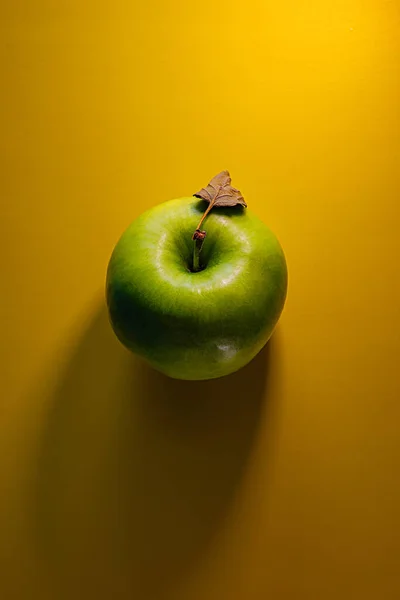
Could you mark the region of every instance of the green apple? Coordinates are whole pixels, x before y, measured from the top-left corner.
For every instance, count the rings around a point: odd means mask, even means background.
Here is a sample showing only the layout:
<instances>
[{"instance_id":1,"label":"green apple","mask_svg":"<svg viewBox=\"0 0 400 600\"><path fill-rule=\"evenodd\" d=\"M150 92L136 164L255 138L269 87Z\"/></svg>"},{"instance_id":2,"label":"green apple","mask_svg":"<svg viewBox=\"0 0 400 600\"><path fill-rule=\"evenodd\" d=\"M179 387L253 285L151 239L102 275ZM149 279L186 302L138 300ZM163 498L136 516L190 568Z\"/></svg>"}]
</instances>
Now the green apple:
<instances>
[{"instance_id":1,"label":"green apple","mask_svg":"<svg viewBox=\"0 0 400 600\"><path fill-rule=\"evenodd\" d=\"M287 290L287 268L284 253L276 237L258 217L245 208L246 204L236 188L230 188L240 200L224 203L222 186L218 187L219 201L210 201L209 186L197 197L191 196L165 202L145 212L134 221L123 234L112 253L107 272L106 294L111 324L116 335L123 344L158 370L173 378L192 380L212 379L227 375L249 363L268 341L279 319L285 302ZM209 201L207 221L207 237L200 229L198 222L207 207ZM200 234L195 242L194 230Z\"/></svg>"}]
</instances>

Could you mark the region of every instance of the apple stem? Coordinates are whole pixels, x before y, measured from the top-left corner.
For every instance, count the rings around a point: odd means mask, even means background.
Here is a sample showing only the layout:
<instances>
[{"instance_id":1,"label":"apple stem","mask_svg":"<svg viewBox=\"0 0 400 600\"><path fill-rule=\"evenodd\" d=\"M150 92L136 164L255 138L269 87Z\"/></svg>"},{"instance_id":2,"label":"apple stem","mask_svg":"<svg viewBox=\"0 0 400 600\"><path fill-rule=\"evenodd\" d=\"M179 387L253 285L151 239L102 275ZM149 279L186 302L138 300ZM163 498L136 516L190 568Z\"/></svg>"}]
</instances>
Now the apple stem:
<instances>
[{"instance_id":1,"label":"apple stem","mask_svg":"<svg viewBox=\"0 0 400 600\"><path fill-rule=\"evenodd\" d=\"M197 272L201 270L200 263L200 254L206 235L206 231L200 231L198 228L193 235L194 244L193 261L193 265L192 272Z\"/></svg>"},{"instance_id":2,"label":"apple stem","mask_svg":"<svg viewBox=\"0 0 400 600\"><path fill-rule=\"evenodd\" d=\"M200 263L200 253L206 236L206 232L200 229L205 219L214 206L217 199L221 191L221 186L219 186L216 195L210 203L203 215L194 233L192 238L194 241L193 268L193 272L197 272L201 270Z\"/></svg>"},{"instance_id":3,"label":"apple stem","mask_svg":"<svg viewBox=\"0 0 400 600\"><path fill-rule=\"evenodd\" d=\"M206 232L200 229L205 219L214 206L217 200L220 195L222 190L222 186L218 186L217 192L212 200L210 201L208 206L201 218L199 223L192 237L195 243L194 245L193 264L193 272L197 272L201 270L200 263L200 253L206 236Z\"/></svg>"}]
</instances>

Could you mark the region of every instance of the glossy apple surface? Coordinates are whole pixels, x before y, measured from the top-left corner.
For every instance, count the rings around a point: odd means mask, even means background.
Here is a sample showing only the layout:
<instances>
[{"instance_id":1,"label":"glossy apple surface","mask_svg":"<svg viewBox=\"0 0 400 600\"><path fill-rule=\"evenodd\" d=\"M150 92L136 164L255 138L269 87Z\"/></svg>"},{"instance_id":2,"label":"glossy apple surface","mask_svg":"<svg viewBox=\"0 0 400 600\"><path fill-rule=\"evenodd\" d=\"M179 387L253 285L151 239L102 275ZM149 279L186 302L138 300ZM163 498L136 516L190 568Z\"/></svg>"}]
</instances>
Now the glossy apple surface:
<instances>
[{"instance_id":1,"label":"glossy apple surface","mask_svg":"<svg viewBox=\"0 0 400 600\"><path fill-rule=\"evenodd\" d=\"M146 360L155 368L173 378L197 380L217 378L233 372L247 364L262 348L270 337L283 309L287 291L287 268L284 254L276 237L258 217L242 207L216 208L207 217L206 226L207 234L201 254L201 271L192 273L193 257L192 235L207 204L194 196L165 202L145 212L130 225L118 242L111 257L107 273L106 294L111 324L119 340L128 348Z\"/></svg>"}]
</instances>

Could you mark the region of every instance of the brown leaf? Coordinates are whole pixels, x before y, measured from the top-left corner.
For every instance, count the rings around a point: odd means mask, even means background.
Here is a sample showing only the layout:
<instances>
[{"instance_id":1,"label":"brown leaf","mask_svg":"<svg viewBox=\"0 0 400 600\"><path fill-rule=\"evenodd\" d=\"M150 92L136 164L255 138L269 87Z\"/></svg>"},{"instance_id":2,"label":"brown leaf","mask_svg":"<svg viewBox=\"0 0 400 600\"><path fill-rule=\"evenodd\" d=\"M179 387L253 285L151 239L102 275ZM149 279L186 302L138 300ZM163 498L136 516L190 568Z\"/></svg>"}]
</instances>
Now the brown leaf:
<instances>
[{"instance_id":1,"label":"brown leaf","mask_svg":"<svg viewBox=\"0 0 400 600\"><path fill-rule=\"evenodd\" d=\"M206 188L203 188L197 193L193 195L198 197L217 207L227 206L231 207L239 204L245 207L248 207L240 191L231 186L231 178L228 171L225 170L214 177L207 186Z\"/></svg>"}]
</instances>

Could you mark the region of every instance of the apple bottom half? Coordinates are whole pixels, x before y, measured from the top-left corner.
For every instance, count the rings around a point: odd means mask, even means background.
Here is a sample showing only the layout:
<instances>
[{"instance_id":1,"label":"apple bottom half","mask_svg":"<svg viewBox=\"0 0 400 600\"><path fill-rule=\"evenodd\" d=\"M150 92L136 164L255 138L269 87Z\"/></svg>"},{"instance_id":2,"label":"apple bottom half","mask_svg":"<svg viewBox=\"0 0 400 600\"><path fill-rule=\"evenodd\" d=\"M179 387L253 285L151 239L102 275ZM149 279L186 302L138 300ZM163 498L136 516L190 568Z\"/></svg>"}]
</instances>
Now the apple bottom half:
<instances>
[{"instance_id":1,"label":"apple bottom half","mask_svg":"<svg viewBox=\"0 0 400 600\"><path fill-rule=\"evenodd\" d=\"M243 207L214 208L205 221L206 237L200 257L201 271L192 273L193 253L192 236L208 203L193 197L187 197L163 203L145 212L130 225L118 242L111 257L107 273L106 294L111 326L122 344L144 359L156 369L173 378L191 380L204 380L225 376L245 366L263 347L270 337L283 309L287 291L287 268L284 254L278 240L259 218Z\"/></svg>"}]
</instances>

